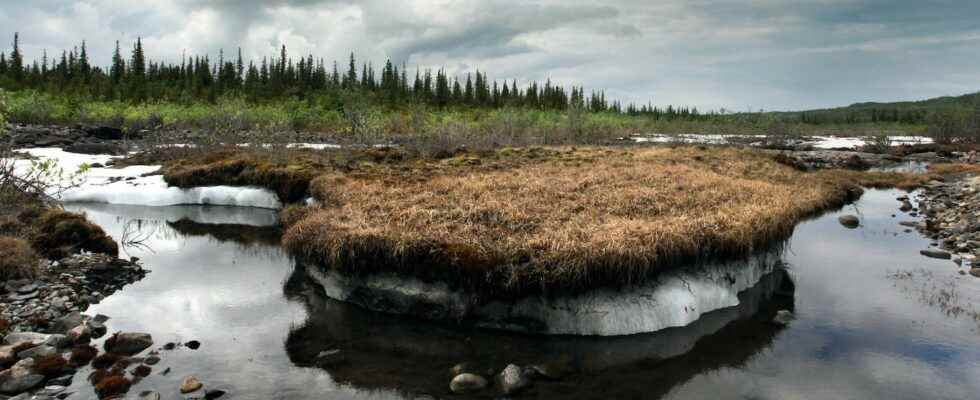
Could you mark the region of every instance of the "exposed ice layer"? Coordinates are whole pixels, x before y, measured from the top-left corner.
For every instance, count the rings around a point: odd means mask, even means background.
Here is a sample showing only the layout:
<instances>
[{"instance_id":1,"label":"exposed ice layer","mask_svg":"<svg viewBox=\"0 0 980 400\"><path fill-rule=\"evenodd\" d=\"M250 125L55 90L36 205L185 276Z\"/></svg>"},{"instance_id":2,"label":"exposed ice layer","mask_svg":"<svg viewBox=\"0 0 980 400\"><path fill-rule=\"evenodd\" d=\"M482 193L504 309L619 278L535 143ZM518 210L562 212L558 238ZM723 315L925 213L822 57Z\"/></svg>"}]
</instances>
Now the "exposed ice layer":
<instances>
[{"instance_id":1,"label":"exposed ice layer","mask_svg":"<svg viewBox=\"0 0 980 400\"><path fill-rule=\"evenodd\" d=\"M761 145L766 137L765 135L738 135L716 134L680 134L674 135L658 134L633 137L635 142L664 143L713 144L724 144L741 143L753 145ZM855 149L865 144L865 139L861 137L815 136L809 136L796 139L788 139L792 143L798 145L808 145L818 149L834 149L838 148ZM904 144L926 144L933 143L932 138L917 136L889 136L892 147Z\"/></svg>"},{"instance_id":2,"label":"exposed ice layer","mask_svg":"<svg viewBox=\"0 0 980 400\"><path fill-rule=\"evenodd\" d=\"M17 151L29 154L37 158L53 160L64 173L59 176L51 176L52 183L59 183L69 188L62 190L53 190L51 194L63 202L90 202L112 204L156 206L187 205L216 205L265 208L277 209L283 207L275 193L265 189L253 187L219 186L188 188L169 187L161 175L149 175L159 170L161 166L131 166L123 168L89 168L85 173L75 174L82 165L104 164L117 157L106 155L90 155L69 153L57 148L34 148ZM32 165L30 160L15 160L15 167L18 174L27 174Z\"/></svg>"},{"instance_id":3,"label":"exposed ice layer","mask_svg":"<svg viewBox=\"0 0 980 400\"><path fill-rule=\"evenodd\" d=\"M364 277L344 276L334 271L313 267L307 268L308 275L321 285L328 297L353 303L376 311L417 315L427 319L469 320L480 326L507 330L557 334L614 336L658 331L667 328L688 325L707 312L739 305L738 293L752 287L765 275L772 272L779 263L780 251L771 251L740 261L708 263L697 267L668 272L654 281L621 289L599 289L578 295L553 298L533 296L511 302L499 301L478 305L469 294L454 290L441 283L429 283L392 274L378 274Z\"/></svg>"}]
</instances>

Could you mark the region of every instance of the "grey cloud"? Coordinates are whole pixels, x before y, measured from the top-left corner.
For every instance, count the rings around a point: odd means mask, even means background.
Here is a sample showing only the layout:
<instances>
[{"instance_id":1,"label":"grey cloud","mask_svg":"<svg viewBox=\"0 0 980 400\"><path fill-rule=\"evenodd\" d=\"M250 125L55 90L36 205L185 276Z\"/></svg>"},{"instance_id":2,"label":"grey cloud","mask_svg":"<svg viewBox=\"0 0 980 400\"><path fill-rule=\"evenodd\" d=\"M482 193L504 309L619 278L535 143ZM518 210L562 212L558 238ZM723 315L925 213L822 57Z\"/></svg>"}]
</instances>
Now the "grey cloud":
<instances>
[{"instance_id":1,"label":"grey cloud","mask_svg":"<svg viewBox=\"0 0 980 400\"><path fill-rule=\"evenodd\" d=\"M387 58L423 68L447 68L462 75L479 67L499 79L546 79L593 88L604 88L621 100L735 109L790 109L831 106L860 101L920 98L977 91L980 74L974 63L980 48L980 3L938 0L678 0L674 1L612 0L601 3L583 0L490 0L403 0L165 0L133 3L122 0L0 0L0 39L21 31L27 57L38 57L45 48L51 55L87 39L94 62L107 65L115 39L126 45L143 35L151 56L178 60L182 50L213 53L242 46L248 58L271 55L280 44L286 44L292 54L310 53L343 62L349 51L356 51L359 59L380 64Z\"/></svg>"}]
</instances>

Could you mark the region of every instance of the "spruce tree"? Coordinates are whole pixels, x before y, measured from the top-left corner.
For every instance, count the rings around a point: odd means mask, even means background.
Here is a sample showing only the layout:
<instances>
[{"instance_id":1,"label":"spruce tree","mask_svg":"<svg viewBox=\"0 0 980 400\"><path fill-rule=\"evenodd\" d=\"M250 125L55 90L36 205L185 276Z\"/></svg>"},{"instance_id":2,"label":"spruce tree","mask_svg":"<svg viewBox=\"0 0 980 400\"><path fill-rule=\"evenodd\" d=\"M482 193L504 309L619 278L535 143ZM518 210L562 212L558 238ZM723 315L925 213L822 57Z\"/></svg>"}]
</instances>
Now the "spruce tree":
<instances>
[{"instance_id":1,"label":"spruce tree","mask_svg":"<svg viewBox=\"0 0 980 400\"><path fill-rule=\"evenodd\" d=\"M23 66L23 57L19 48L19 33L15 32L13 46L8 67L12 76L16 82L20 82L23 78L24 73Z\"/></svg>"}]
</instances>

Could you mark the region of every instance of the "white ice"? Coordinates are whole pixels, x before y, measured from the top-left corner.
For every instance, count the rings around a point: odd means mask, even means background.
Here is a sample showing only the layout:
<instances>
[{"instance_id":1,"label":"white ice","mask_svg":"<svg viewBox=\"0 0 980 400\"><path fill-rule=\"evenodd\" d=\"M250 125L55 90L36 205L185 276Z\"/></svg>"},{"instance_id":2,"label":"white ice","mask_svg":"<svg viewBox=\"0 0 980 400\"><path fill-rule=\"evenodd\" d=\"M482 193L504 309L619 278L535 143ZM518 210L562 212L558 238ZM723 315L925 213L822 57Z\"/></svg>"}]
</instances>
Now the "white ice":
<instances>
[{"instance_id":1,"label":"white ice","mask_svg":"<svg viewBox=\"0 0 980 400\"><path fill-rule=\"evenodd\" d=\"M646 143L666 143L713 144L745 143L750 138L749 145L761 145L766 137L765 135L737 135L715 134L678 134L674 135L662 134L632 137L635 142ZM834 149L838 148L855 149L865 144L865 139L861 137L819 136L810 136L795 140L796 144L803 145L810 145L818 149ZM892 147L904 144L926 144L933 143L932 138L917 136L889 136Z\"/></svg>"},{"instance_id":2,"label":"white ice","mask_svg":"<svg viewBox=\"0 0 980 400\"><path fill-rule=\"evenodd\" d=\"M39 159L55 161L55 168L61 169L62 174L49 177L51 182L68 188L61 190L56 189L49 193L64 202L87 202L115 204L155 206L188 205L219 205L278 209L283 206L274 193L263 188L249 187L219 186L200 187L187 189L168 186L161 175L147 175L158 171L161 166L131 166L123 168L90 168L82 173L78 172L83 165L104 164L118 157L107 155L89 155L66 152L58 148L33 148L16 151L29 154ZM19 159L15 161L16 174L28 174L32 167L32 161Z\"/></svg>"}]
</instances>

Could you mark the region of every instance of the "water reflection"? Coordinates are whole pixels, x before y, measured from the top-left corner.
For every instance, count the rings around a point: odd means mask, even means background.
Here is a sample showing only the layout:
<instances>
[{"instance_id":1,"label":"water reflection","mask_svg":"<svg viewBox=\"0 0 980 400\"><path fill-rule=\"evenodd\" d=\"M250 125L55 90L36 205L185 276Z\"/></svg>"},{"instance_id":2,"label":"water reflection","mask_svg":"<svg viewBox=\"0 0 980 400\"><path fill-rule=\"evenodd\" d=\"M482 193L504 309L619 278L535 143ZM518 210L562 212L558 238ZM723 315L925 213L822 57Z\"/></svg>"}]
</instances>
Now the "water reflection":
<instances>
[{"instance_id":1,"label":"water reflection","mask_svg":"<svg viewBox=\"0 0 980 400\"><path fill-rule=\"evenodd\" d=\"M394 389L411 394L443 395L448 391L449 371L455 364L467 362L478 370L500 370L509 363L520 365L544 364L570 374L559 381L542 383L521 397L597 398L609 396L626 398L667 392L674 384L687 380L695 374L727 365L736 365L767 346L781 328L770 322L777 309L792 309L794 285L784 270L780 269L766 276L755 286L739 295L740 305L709 313L690 325L647 334L615 337L593 337L525 335L423 322L366 311L324 297L312 281L305 279L303 268L298 266L286 286L286 295L304 302L310 317L303 325L291 331L285 344L291 360L298 365L315 366L318 352L337 349L345 355L345 363L325 367L338 381L368 389ZM605 388L610 377L615 377L617 384ZM651 382L650 376L660 376Z\"/></svg>"},{"instance_id":2,"label":"water reflection","mask_svg":"<svg viewBox=\"0 0 980 400\"><path fill-rule=\"evenodd\" d=\"M950 314L922 299L935 287L957 291L956 306L975 311L980 303L980 279L959 275L953 263L918 256L930 242L896 223L911 218L896 212L898 192L869 190L858 203L797 226L784 257L795 288L782 287L790 281L782 270L740 296L740 306L710 313L690 326L644 335L608 338L545 337L499 333L376 314L323 298L277 245L276 215L272 211L221 207L151 207L76 205L67 208L86 213L118 240L128 228L145 246L123 247L124 255L140 257L152 273L87 310L112 316L108 329L150 332L157 344L199 339L202 349L165 352L154 373L132 391L155 389L172 398L184 375L195 374L209 386L229 390L231 399L326 399L409 398L419 394L447 396L450 367L463 361L498 370L506 364L550 363L567 367L568 374L558 381L541 381L517 398L696 398L755 399L811 398L952 399L973 398L980 390L980 347L977 322L968 313ZM312 365L317 352L340 348L347 356L347 363L322 367ZM784 329L768 322L776 309L792 307L799 318ZM95 398L81 371L70 390L78 393L71 398ZM861 228L850 230L841 227L836 218L843 213L861 215ZM157 373L167 367L174 371L167 376Z\"/></svg>"}]
</instances>

